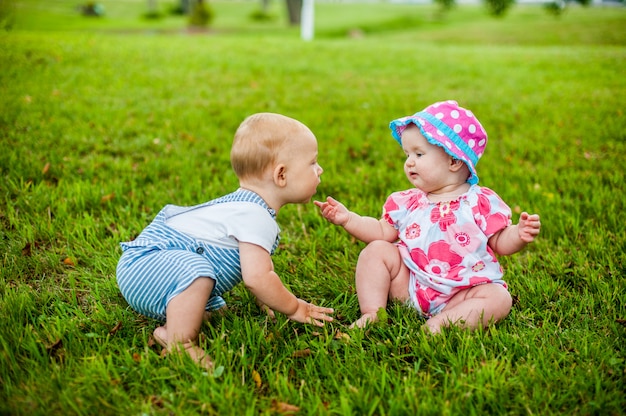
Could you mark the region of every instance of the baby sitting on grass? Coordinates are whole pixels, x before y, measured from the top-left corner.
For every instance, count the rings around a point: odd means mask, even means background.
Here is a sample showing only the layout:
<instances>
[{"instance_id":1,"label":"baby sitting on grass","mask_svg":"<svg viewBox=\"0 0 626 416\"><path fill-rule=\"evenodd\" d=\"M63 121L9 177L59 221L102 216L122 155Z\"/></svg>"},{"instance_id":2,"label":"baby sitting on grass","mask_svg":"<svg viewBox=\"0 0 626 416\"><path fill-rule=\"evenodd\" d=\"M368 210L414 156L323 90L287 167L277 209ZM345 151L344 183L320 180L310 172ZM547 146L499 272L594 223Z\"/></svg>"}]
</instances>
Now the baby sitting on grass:
<instances>
[{"instance_id":1,"label":"baby sitting on grass","mask_svg":"<svg viewBox=\"0 0 626 416\"><path fill-rule=\"evenodd\" d=\"M315 201L325 218L334 224L343 226L354 237L368 244L359 257L356 269L356 289L362 316L351 326L362 327L377 320L378 309L386 307L388 298L407 302L426 318L425 329L437 334L443 327L454 324L474 329L502 319L508 315L513 302L496 255L508 255L518 252L535 239L540 230L540 217L523 212L517 225L511 225L511 210L495 192L488 188L478 186L478 176L475 167L487 144L487 134L472 112L459 106L454 100L432 104L419 113L390 122L392 135L405 153L404 173L414 188L390 194L383 207L382 219L362 216L350 211L342 204L329 196L325 202Z\"/></svg>"}]
</instances>

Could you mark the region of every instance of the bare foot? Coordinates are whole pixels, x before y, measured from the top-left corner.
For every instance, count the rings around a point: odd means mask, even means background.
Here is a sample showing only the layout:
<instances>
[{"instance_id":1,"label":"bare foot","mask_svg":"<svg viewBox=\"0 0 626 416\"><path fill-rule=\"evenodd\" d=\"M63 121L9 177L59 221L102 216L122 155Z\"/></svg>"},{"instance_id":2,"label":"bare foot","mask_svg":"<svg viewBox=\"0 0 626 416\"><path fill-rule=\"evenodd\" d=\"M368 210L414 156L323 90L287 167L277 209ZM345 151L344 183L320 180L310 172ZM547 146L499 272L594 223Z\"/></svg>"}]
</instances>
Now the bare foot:
<instances>
[{"instance_id":1,"label":"bare foot","mask_svg":"<svg viewBox=\"0 0 626 416\"><path fill-rule=\"evenodd\" d=\"M188 343L174 345L172 348L166 348L161 351L161 357L169 354L174 354L187 353L191 359L197 363L201 367L211 372L214 368L214 365L209 355L200 347L190 342L186 342Z\"/></svg>"},{"instance_id":2,"label":"bare foot","mask_svg":"<svg viewBox=\"0 0 626 416\"><path fill-rule=\"evenodd\" d=\"M156 328L153 332L153 337L156 342L161 346L164 348L167 348L167 331L165 326L161 326Z\"/></svg>"},{"instance_id":3,"label":"bare foot","mask_svg":"<svg viewBox=\"0 0 626 416\"><path fill-rule=\"evenodd\" d=\"M367 313L362 315L359 319L350 325L350 328L363 328L369 324L372 324L378 321L378 317L376 313Z\"/></svg>"},{"instance_id":4,"label":"bare foot","mask_svg":"<svg viewBox=\"0 0 626 416\"><path fill-rule=\"evenodd\" d=\"M187 354L199 365L209 371L212 371L214 368L214 364L208 354L201 347L197 346L190 342L182 344L182 347ZM177 352L180 350L177 348L173 350Z\"/></svg>"},{"instance_id":5,"label":"bare foot","mask_svg":"<svg viewBox=\"0 0 626 416\"><path fill-rule=\"evenodd\" d=\"M192 359L202 367L210 371L214 369L214 365L208 354L200 347L190 342L185 343L181 345L179 344L169 348L167 342L167 330L165 326L160 326L155 329L153 333L153 337L157 343L164 348L161 354L163 356L170 353L186 352Z\"/></svg>"},{"instance_id":6,"label":"bare foot","mask_svg":"<svg viewBox=\"0 0 626 416\"><path fill-rule=\"evenodd\" d=\"M429 324L430 320L423 324L421 328L422 328L423 332L429 335L435 335L440 333L441 331L441 326L436 324L430 323Z\"/></svg>"}]
</instances>

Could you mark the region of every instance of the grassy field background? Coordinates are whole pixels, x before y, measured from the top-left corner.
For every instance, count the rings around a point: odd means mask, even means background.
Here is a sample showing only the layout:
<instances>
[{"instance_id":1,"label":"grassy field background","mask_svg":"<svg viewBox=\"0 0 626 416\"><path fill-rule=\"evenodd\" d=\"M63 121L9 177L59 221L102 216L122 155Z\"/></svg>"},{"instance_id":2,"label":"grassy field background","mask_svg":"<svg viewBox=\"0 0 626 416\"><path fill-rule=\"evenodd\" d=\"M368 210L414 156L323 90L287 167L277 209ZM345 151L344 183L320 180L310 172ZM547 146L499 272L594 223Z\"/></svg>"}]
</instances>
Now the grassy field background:
<instances>
[{"instance_id":1,"label":"grassy field background","mask_svg":"<svg viewBox=\"0 0 626 416\"><path fill-rule=\"evenodd\" d=\"M105 1L105 18L82 18L71 1L22 0L5 4L14 10L11 30L0 31L0 251L3 255L0 276L0 414L111 414L350 414L389 415L412 414L623 414L625 409L626 237L624 192L626 21L626 9L571 7L557 19L538 6L515 6L504 19L492 19L481 6L459 6L443 16L430 5L316 3L316 40L301 42L298 28L288 27L282 2L272 2L273 21L255 22L249 19L258 2L211 2L217 16L209 31L190 33L182 17L142 20L146 2L130 0ZM478 167L482 184L496 190L514 209L540 213L543 226L540 238L522 253L501 259L516 304L507 320L480 332L451 329L436 338L423 335L417 315L399 304L388 307L389 322L360 332L346 327L359 315L352 274L362 245L323 220L312 204L285 207L279 214L283 242L274 259L278 274L298 297L336 308L336 321L321 330L287 321L283 315L272 321L259 312L250 294L241 286L227 296L230 310L203 327L201 342L217 363L216 374L206 374L188 360L161 356L149 339L156 323L131 311L114 283L120 242L135 237L164 204L195 204L236 189L237 182L227 159L234 131L243 118L256 111L276 111L306 123L318 137L323 175L316 199L332 195L360 213L378 216L386 195L409 186L402 171L403 154L388 132L388 122L443 99L453 99L476 112L491 138Z\"/></svg>"}]
</instances>

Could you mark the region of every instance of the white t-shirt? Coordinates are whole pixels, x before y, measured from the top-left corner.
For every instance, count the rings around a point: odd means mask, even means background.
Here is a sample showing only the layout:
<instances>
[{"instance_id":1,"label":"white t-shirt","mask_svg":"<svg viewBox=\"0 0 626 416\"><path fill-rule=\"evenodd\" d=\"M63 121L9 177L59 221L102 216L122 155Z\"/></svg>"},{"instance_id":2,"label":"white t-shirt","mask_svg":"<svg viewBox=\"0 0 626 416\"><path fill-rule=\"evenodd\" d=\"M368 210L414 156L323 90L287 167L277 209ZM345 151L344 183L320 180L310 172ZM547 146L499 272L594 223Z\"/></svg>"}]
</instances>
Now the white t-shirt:
<instances>
[{"instance_id":1,"label":"white t-shirt","mask_svg":"<svg viewBox=\"0 0 626 416\"><path fill-rule=\"evenodd\" d=\"M197 208L173 216L167 219L167 225L196 239L225 248L237 248L239 241L259 245L271 253L272 248L280 231L279 227L275 220L265 208L254 202L241 201L239 202L226 202Z\"/></svg>"}]
</instances>

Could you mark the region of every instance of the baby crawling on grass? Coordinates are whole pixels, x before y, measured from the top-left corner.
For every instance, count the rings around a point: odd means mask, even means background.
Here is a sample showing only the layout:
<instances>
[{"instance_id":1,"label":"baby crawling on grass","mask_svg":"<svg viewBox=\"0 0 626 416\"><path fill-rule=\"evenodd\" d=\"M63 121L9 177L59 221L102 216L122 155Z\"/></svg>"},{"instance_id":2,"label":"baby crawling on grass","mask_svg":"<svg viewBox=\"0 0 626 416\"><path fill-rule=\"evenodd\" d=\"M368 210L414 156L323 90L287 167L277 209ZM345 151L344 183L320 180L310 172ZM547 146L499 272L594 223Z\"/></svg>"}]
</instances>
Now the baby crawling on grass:
<instances>
[{"instance_id":1,"label":"baby crawling on grass","mask_svg":"<svg viewBox=\"0 0 626 416\"><path fill-rule=\"evenodd\" d=\"M123 296L134 310L144 315L165 322L154 330L154 339L169 352L184 352L206 369L214 367L211 359L197 343L200 328L209 311L219 310L226 305L222 296L241 281L256 297L259 303L271 313L277 311L298 322L321 326L332 320L333 309L317 306L296 297L284 286L275 271L271 257L279 242L279 228L275 217L285 204L309 202L316 191L323 170L317 162L318 150L317 141L310 129L295 119L272 113L257 113L245 119L236 132L231 151L231 164L239 180L239 188L229 194L192 207L166 205L135 240L121 243L123 253L117 265L117 282Z\"/></svg>"}]
</instances>

